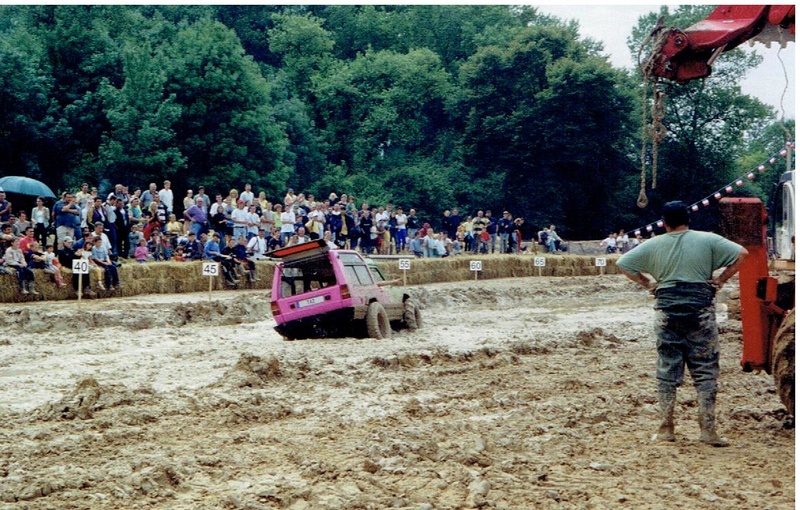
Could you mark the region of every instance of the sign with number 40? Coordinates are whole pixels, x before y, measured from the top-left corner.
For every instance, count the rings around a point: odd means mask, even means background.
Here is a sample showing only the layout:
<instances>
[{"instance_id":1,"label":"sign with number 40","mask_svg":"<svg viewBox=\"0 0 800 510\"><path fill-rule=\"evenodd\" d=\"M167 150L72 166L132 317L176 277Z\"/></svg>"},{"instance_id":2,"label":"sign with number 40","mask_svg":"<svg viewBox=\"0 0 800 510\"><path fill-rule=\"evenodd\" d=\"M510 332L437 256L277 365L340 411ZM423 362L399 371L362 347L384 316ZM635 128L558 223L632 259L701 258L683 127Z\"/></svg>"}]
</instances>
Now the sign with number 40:
<instances>
[{"instance_id":1,"label":"sign with number 40","mask_svg":"<svg viewBox=\"0 0 800 510\"><path fill-rule=\"evenodd\" d=\"M89 274L89 263L87 259L74 259L72 262L72 272L75 274Z\"/></svg>"}]
</instances>

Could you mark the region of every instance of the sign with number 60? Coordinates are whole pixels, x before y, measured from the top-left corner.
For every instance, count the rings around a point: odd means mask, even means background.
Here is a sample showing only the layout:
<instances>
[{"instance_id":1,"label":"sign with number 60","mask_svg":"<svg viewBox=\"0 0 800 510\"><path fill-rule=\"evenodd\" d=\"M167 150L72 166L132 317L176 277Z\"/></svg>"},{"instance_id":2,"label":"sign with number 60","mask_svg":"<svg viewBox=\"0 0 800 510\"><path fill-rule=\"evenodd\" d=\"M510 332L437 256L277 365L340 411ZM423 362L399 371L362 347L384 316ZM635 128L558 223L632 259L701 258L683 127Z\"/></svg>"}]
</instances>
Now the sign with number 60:
<instances>
[{"instance_id":1,"label":"sign with number 60","mask_svg":"<svg viewBox=\"0 0 800 510\"><path fill-rule=\"evenodd\" d=\"M470 261L470 271L482 271L482 261Z\"/></svg>"},{"instance_id":2,"label":"sign with number 60","mask_svg":"<svg viewBox=\"0 0 800 510\"><path fill-rule=\"evenodd\" d=\"M213 277L219 275L219 263L213 262L204 262L202 268L202 274L206 276Z\"/></svg>"},{"instance_id":3,"label":"sign with number 60","mask_svg":"<svg viewBox=\"0 0 800 510\"><path fill-rule=\"evenodd\" d=\"M72 272L75 274L89 274L89 263L87 259L73 259L72 264Z\"/></svg>"}]
</instances>

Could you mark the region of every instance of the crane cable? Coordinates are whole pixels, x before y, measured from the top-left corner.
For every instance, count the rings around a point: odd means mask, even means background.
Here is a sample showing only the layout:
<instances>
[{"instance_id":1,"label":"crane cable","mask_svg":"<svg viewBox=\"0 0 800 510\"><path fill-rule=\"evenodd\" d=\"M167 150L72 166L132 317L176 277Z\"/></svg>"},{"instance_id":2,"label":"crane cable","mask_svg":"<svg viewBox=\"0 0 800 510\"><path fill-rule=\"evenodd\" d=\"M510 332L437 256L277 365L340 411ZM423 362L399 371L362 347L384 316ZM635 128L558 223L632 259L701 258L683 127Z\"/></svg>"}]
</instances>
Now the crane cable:
<instances>
[{"instance_id":1,"label":"crane cable","mask_svg":"<svg viewBox=\"0 0 800 510\"><path fill-rule=\"evenodd\" d=\"M784 37L784 33L782 28L778 26L778 31L780 38L780 44L776 55L781 65L784 76L784 87L781 94L780 105L781 114L780 121L780 125L784 133L786 142L791 142L794 138L792 134L786 126L784 121L785 119L785 115L784 100L789 87L789 79L785 64L781 56L781 52L786 44Z\"/></svg>"},{"instance_id":2,"label":"crane cable","mask_svg":"<svg viewBox=\"0 0 800 510\"><path fill-rule=\"evenodd\" d=\"M662 121L664 117L664 105L667 94L660 86L660 81L651 73L655 63L654 55L650 56L645 64L641 64L641 55L645 46L656 36L655 40L652 45L653 48L661 48L668 37L668 31L663 30L663 19L659 19L656 28L649 34L640 47L638 56L639 66L644 78L642 105L642 132L640 188L637 203L638 208L647 208L648 200L646 192L647 184L647 146L648 140L652 140L652 179L651 188L655 189L657 184L658 146L668 133ZM650 108L650 120L648 124L648 90L652 83L653 99Z\"/></svg>"}]
</instances>

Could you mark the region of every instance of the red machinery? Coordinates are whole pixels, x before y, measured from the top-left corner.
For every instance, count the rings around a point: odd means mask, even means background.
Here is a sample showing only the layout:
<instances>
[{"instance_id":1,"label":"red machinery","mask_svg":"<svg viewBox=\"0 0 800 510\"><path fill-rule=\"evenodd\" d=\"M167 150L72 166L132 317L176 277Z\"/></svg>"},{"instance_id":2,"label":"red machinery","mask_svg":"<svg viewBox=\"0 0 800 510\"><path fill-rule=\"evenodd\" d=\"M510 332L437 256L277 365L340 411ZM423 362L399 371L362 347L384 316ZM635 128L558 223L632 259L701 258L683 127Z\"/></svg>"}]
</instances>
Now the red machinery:
<instances>
[{"instance_id":1,"label":"red machinery","mask_svg":"<svg viewBox=\"0 0 800 510\"><path fill-rule=\"evenodd\" d=\"M667 29L660 23L651 33L655 48L643 66L649 74L672 81L683 83L710 75L711 66L721 52L731 50L744 42L754 40L766 43L794 41L795 31L795 5L766 6L762 5L728 5L718 7L705 19L681 31L675 27Z\"/></svg>"}]
</instances>

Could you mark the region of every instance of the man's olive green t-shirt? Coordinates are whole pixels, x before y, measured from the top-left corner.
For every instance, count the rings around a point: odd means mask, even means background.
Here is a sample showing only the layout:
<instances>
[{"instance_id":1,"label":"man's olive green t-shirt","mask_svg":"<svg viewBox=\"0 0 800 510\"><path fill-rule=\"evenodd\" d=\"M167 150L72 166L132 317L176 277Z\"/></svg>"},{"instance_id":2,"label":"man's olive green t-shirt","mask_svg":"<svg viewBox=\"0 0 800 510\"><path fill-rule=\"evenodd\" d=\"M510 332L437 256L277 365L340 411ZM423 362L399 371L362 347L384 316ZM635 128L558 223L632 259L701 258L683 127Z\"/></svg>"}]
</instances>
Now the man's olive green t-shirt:
<instances>
[{"instance_id":1,"label":"man's olive green t-shirt","mask_svg":"<svg viewBox=\"0 0 800 510\"><path fill-rule=\"evenodd\" d=\"M662 234L652 239L647 240L618 259L616 265L629 274L647 273L654 277L658 283L658 289L671 288L680 282L697 283L704 283L711 279L715 270L731 265L736 261L742 248L739 244L730 241L714 233L690 230Z\"/></svg>"}]
</instances>

